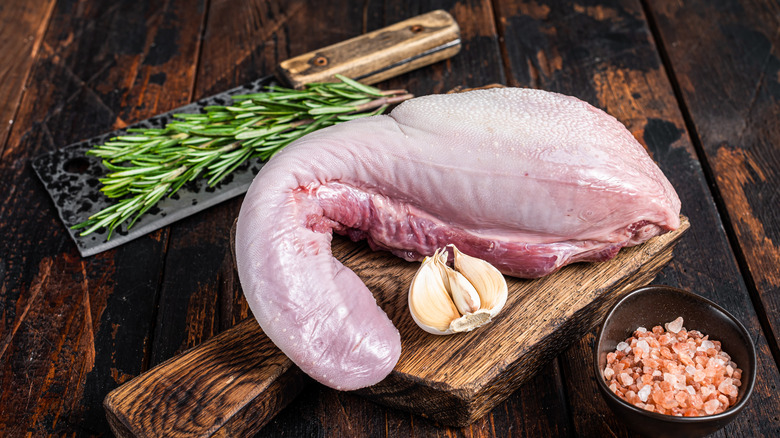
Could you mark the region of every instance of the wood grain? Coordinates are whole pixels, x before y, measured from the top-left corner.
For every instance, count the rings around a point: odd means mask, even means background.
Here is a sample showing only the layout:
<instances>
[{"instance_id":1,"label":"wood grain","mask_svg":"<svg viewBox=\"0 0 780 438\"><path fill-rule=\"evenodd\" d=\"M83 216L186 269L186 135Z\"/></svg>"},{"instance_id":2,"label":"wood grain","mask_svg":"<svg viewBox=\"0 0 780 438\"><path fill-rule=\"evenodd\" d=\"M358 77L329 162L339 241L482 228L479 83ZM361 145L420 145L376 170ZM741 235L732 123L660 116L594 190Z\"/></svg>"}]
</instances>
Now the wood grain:
<instances>
[{"instance_id":1,"label":"wood grain","mask_svg":"<svg viewBox=\"0 0 780 438\"><path fill-rule=\"evenodd\" d=\"M333 255L360 276L401 333L402 355L391 375L379 384L354 392L379 403L415 413L443 424L462 427L474 422L507 398L571 343L593 328L612 304L631 289L649 283L672 256L672 248L690 225L685 217L677 231L655 238L641 246L624 249L610 262L573 265L539 280L508 279L509 298L502 313L486 327L458 336L434 336L419 330L406 309L406 291L418 265L340 238L334 240ZM224 426L241 433L248 433L263 425L301 391L303 379L296 367L264 336L254 320L250 319L180 356L164 363L110 393L104 402L116 434L140 437L163 436L209 436ZM256 419L247 423L244 418Z\"/></svg>"},{"instance_id":2,"label":"wood grain","mask_svg":"<svg viewBox=\"0 0 780 438\"><path fill-rule=\"evenodd\" d=\"M189 54L196 53L202 14L190 1L127 1L108 4L57 1L42 40L0 162L0 239L3 243L0 258L0 338L3 345L0 360L0 436L89 435L111 434L101 404L106 392L141 372L148 360L166 233L157 233L124 248L96 257L81 260L56 219L50 201L29 166L29 160L37 155L118 126L135 116L183 104L181 91L173 85L181 80L187 81ZM176 39L166 40L164 28L176 21ZM166 72L171 75L167 88L158 83ZM193 76L182 93L186 101Z\"/></svg>"},{"instance_id":3,"label":"wood grain","mask_svg":"<svg viewBox=\"0 0 780 438\"><path fill-rule=\"evenodd\" d=\"M248 319L197 347L156 367L110 393L104 403L114 433L120 437L185 436L211 436L218 430L227 436L244 436L261 427L299 393L306 381L305 375L264 336L255 321Z\"/></svg>"},{"instance_id":4,"label":"wood grain","mask_svg":"<svg viewBox=\"0 0 780 438\"><path fill-rule=\"evenodd\" d=\"M722 196L722 209L744 258L750 288L754 289L765 310L761 316L766 320L775 360L780 353L780 275L778 269L780 262L780 163L780 49L780 7L777 2L733 0L720 2L693 1L682 4L670 1L652 2L650 9L658 23L659 36L672 64L673 73L718 191Z\"/></svg>"},{"instance_id":5,"label":"wood grain","mask_svg":"<svg viewBox=\"0 0 780 438\"><path fill-rule=\"evenodd\" d=\"M770 436L779 429L776 420L767 422L761 418L779 418L766 401L778 383L778 376L748 293L726 235L712 231L721 227L718 208L711 196L705 173L709 170L706 162L699 164L695 130L690 134L653 34L653 24L647 22L641 1L600 1L578 3L560 1L532 2L500 1L497 6L512 83L557 91L577 96L609 112L625 123L639 141L643 143L675 187L682 201L683 211L694 225L689 234L677 247L675 260L659 275L657 282L692 290L724 306L748 326L763 351L757 398L767 410L763 415L753 411L744 414L728 428L735 431L751 429ZM703 54L699 45L714 33L702 29L719 26L725 18L702 15L701 10L724 8L731 11L734 1L693 5L671 2L645 2L651 10L668 11L681 10L681 14L669 14L668 31L671 35L687 34L687 46L672 38L658 43L673 44L680 56L671 65L688 65L693 74L712 78L711 89L695 89L691 94L706 100L726 98L726 94L714 88L729 87L720 81L720 69L707 63L724 62L736 55L719 53L719 49L726 41L714 43L710 52ZM610 414L593 400L596 387L589 374L580 371L591 363L586 338L559 359L572 412L572 420L577 434L584 436L624 435L628 433L620 419ZM731 102L709 102L705 110L719 114ZM745 6L739 23L750 23L754 14ZM757 15L766 13L767 5L754 2ZM764 126L771 130L776 123L767 122Z\"/></svg>"},{"instance_id":6,"label":"wood grain","mask_svg":"<svg viewBox=\"0 0 780 438\"><path fill-rule=\"evenodd\" d=\"M22 0L10 0L3 3L0 15L0 97L0 153L0 157L14 121L15 115L37 53L43 40L45 30L48 24L55 2L54 0L30 2Z\"/></svg>"}]
</instances>

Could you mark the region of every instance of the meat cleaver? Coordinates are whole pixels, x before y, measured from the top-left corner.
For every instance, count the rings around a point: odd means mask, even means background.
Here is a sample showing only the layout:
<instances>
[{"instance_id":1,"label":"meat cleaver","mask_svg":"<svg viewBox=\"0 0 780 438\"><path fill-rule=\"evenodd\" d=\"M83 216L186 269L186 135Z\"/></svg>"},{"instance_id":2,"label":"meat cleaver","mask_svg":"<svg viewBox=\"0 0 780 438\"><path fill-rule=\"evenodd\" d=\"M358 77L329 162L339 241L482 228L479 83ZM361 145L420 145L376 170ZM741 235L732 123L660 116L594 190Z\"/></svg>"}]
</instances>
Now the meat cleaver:
<instances>
[{"instance_id":1,"label":"meat cleaver","mask_svg":"<svg viewBox=\"0 0 780 438\"><path fill-rule=\"evenodd\" d=\"M333 81L337 73L367 84L372 84L450 57L459 52L461 45L459 27L450 14L442 10L436 10L316 51L310 52L281 62L277 68L277 77L269 76L134 124L127 128L162 128L178 113L195 113L210 105L225 105L230 103L233 95L259 92L267 86L280 84L300 88L307 83ZM260 160L250 160L213 187L209 187L205 177L187 183L171 197L164 197L156 206L140 217L128 231L124 225L116 230L108 241L105 228L85 236L70 228L115 202L101 193L99 180L107 171L99 158L85 155L92 145L101 144L113 137L126 134L126 129L121 129L70 145L62 149L36 157L31 164L52 199L60 217L84 258L120 245L219 203L244 193L263 164Z\"/></svg>"}]
</instances>

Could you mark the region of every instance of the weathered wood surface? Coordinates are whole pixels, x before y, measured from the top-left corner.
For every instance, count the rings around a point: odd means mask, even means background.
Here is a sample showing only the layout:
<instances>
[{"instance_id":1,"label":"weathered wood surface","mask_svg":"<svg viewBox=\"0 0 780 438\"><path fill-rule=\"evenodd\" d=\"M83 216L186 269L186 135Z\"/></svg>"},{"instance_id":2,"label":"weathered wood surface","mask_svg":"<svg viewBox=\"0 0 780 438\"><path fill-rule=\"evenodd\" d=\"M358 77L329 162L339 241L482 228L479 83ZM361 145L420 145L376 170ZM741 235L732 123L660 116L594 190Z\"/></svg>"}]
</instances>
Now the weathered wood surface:
<instances>
[{"instance_id":1,"label":"weathered wood surface","mask_svg":"<svg viewBox=\"0 0 780 438\"><path fill-rule=\"evenodd\" d=\"M668 55L682 101L697 135L697 141L712 182L716 185L715 197L722 214L728 219L727 232L735 239L740 266L750 288L756 292L759 317L766 320L772 332L767 332L772 350L777 358L780 332L780 224L778 220L780 201L780 38L780 3L756 1L727 2L719 7L705 1L691 1L681 5L670 0L649 3L664 50Z\"/></svg>"},{"instance_id":2,"label":"weathered wood surface","mask_svg":"<svg viewBox=\"0 0 780 438\"><path fill-rule=\"evenodd\" d=\"M115 434L124 437L207 437L220 433L230 436L245 435L259 429L298 395L308 381L307 377L264 335L254 319L249 318L181 355L176 356L109 393L104 402L109 421Z\"/></svg>"},{"instance_id":3,"label":"weathered wood surface","mask_svg":"<svg viewBox=\"0 0 780 438\"><path fill-rule=\"evenodd\" d=\"M41 45L43 33L50 18L55 0L36 2L11 2L5 5L0 12L0 97L0 153L5 144L32 66Z\"/></svg>"},{"instance_id":4,"label":"weathered wood surface","mask_svg":"<svg viewBox=\"0 0 780 438\"><path fill-rule=\"evenodd\" d=\"M111 433L101 403L107 393L132 377L236 324L249 315L230 264L227 236L241 200L228 202L122 247L82 260L59 224L50 202L27 164L33 156L252 80L271 71L280 61L434 9L448 10L460 25L464 49L453 59L381 84L383 88L404 87L419 95L493 83L536 87L573 94L617 116L650 151L679 192L692 226L655 282L694 290L730 310L747 326L757 343L760 367L754 399L723 434L772 437L780 434L780 400L773 396L780 382L777 365L778 213L778 12L778 2L750 0L694 1L590 0L577 2L542 0L371 2L262 1L98 0L35 2L7 0L0 5L0 69L18 79L0 81L0 152L0 279L0 433L7 436L48 435L100 436ZM631 436L600 398L589 369L593 337L591 332L505 401L466 429L442 427L420 417L313 384L259 432L258 436Z\"/></svg>"},{"instance_id":5,"label":"weathered wood surface","mask_svg":"<svg viewBox=\"0 0 780 438\"><path fill-rule=\"evenodd\" d=\"M594 328L610 307L630 290L649 283L672 258L672 249L689 227L688 218L683 218L680 228L637 247L624 250L609 262L569 266L545 278L534 280L508 279L509 298L500 315L487 327L457 336L435 336L422 332L408 313L405 292L419 266L385 253L371 251L366 244L356 244L344 238L335 238L333 246L334 256L361 277L401 333L402 354L392 374L378 384L355 392L376 402L417 414L441 424L465 426L482 417L505 399L572 343ZM206 437L223 428L242 433L264 424L296 396L303 386L302 374L282 352L275 348L253 319L249 319L128 382L108 395L105 404L112 428L119 435L143 437L164 436Z\"/></svg>"}]
</instances>

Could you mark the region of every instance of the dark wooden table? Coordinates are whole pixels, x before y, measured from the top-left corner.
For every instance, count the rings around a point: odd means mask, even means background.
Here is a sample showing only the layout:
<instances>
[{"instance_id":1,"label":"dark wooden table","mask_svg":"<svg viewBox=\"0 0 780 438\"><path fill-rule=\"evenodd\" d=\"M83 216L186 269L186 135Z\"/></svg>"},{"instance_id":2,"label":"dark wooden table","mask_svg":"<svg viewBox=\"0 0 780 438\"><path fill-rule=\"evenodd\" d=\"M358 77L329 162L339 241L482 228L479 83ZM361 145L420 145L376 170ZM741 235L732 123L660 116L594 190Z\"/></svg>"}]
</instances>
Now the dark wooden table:
<instances>
[{"instance_id":1,"label":"dark wooden table","mask_svg":"<svg viewBox=\"0 0 780 438\"><path fill-rule=\"evenodd\" d=\"M437 8L448 10L461 25L464 50L453 59L380 84L384 88L404 87L420 95L494 83L546 89L574 95L616 116L646 146L677 189L692 227L675 250L675 258L654 282L690 289L724 306L745 324L756 342L760 367L753 399L738 419L717 435L780 436L780 385L778 337L780 318L780 6L776 0L622 0L544 1L479 0L411 2L160 0L4 0L0 5L0 397L0 436L78 436L111 435L101 402L107 393L132 377L230 327L249 315L234 273L227 236L242 199L230 201L116 249L85 259L80 257L28 162L33 157L270 74L279 61ZM485 417L463 430L441 427L415 415L389 409L313 383L258 434L264 436L631 436L598 395L590 364L595 332L575 341L542 372Z\"/></svg>"}]
</instances>

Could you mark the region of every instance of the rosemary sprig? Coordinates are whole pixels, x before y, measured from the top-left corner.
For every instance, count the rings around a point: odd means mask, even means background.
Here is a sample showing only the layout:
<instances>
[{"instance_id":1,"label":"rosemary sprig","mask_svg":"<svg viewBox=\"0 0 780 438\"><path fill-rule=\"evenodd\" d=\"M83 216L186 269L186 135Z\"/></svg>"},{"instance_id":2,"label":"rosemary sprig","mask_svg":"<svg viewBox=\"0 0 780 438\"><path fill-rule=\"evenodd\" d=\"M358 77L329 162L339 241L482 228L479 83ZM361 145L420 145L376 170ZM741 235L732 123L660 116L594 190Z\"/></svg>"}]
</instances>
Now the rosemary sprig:
<instances>
[{"instance_id":1,"label":"rosemary sprig","mask_svg":"<svg viewBox=\"0 0 780 438\"><path fill-rule=\"evenodd\" d=\"M84 236L104 227L108 230L107 241L118 227L130 220L127 228L165 196L171 196L187 182L202 176L208 178L208 184L212 187L250 158L268 159L295 140L313 131L344 121L383 113L388 106L413 97L404 90L382 91L339 75L340 82L308 84L302 91L280 87L268 87L264 92L234 96L231 106L207 106L203 114L175 114L175 119L160 129L129 129L128 134L112 138L104 144L94 146L86 154L102 158L104 165L110 173L101 179L101 191L110 198L117 198L116 203L92 215L85 221L70 228L75 229L86 229L79 234Z\"/></svg>"}]
</instances>

